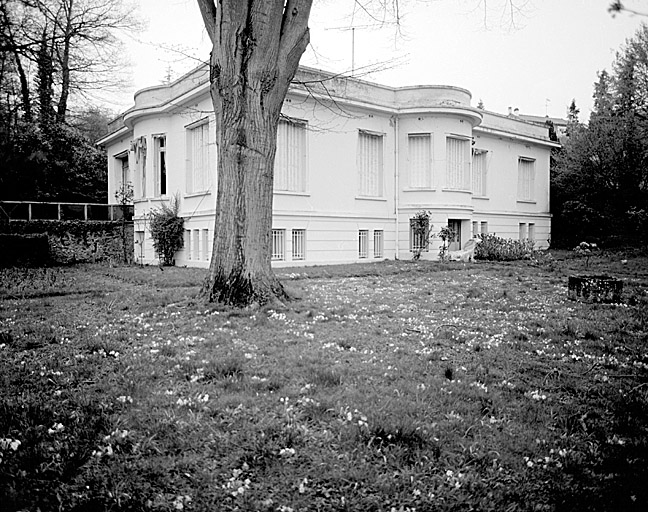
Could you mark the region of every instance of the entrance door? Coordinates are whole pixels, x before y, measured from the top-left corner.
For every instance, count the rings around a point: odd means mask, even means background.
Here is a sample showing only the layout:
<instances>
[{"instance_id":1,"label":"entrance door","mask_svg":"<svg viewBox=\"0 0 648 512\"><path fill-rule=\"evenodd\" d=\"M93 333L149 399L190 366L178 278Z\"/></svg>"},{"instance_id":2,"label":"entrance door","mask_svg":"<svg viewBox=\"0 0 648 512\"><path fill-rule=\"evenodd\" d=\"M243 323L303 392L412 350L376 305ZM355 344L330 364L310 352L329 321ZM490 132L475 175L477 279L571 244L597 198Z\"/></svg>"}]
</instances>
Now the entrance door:
<instances>
[{"instance_id":1,"label":"entrance door","mask_svg":"<svg viewBox=\"0 0 648 512\"><path fill-rule=\"evenodd\" d=\"M461 220L453 219L448 219L448 226L453 232L453 237L449 241L448 251L455 251L461 249Z\"/></svg>"}]
</instances>

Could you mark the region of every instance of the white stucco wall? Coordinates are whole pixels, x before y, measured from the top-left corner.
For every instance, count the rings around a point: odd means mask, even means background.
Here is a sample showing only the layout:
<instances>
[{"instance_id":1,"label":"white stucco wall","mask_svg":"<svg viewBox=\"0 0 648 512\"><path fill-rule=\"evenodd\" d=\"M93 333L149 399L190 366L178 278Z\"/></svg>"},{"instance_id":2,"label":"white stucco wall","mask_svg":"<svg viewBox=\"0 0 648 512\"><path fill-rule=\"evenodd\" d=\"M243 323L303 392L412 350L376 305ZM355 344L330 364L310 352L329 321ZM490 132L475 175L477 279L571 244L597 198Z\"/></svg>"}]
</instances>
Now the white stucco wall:
<instances>
[{"instance_id":1,"label":"white stucco wall","mask_svg":"<svg viewBox=\"0 0 648 512\"><path fill-rule=\"evenodd\" d=\"M299 193L274 192L273 228L286 230L285 260L272 263L276 266L352 262L359 261L358 232L366 229L369 235L367 260L373 260L373 232L383 231L383 258L410 258L409 219L421 210L430 211L435 232L452 219L461 223L462 244L473 235L473 221L502 237L518 239L520 223L532 224L539 247L545 247L550 234L549 195L549 155L552 144L548 142L546 129L523 121L475 109L470 106L470 93L463 89L445 86L425 86L393 88L356 80L334 78L327 84L326 91L311 90L309 95L299 86L292 88L284 104L283 115L306 121L307 189ZM142 197L139 170L132 152L129 157L130 171L135 187L135 220L136 258L145 262L156 261L146 224L149 211L176 196L180 199L180 215L185 218L185 248L176 255L176 265L207 267L211 256L216 198L216 146L210 146L209 157L213 167L211 188L204 192L187 194L186 181L187 159L187 127L209 117L210 140L215 140L213 113L204 69L198 68L173 84L146 89L136 95L134 107L123 115L124 127L102 141L108 152L109 197L113 198L121 175L114 157L130 149L131 141L145 136L147 145L146 194ZM448 136L469 139L473 147L489 151L486 197L477 197L470 191L449 190L446 184L446 140ZM359 198L357 168L358 135L361 130L383 135L383 165L382 196L374 198ZM429 134L432 141L432 186L428 189L409 188L408 134ZM154 195L154 139L156 135L166 135L167 193L160 198ZM518 161L520 157L534 160L536 170L534 200L522 202L517 199ZM306 229L306 259L291 261L292 229ZM322 72L302 68L302 78L327 77ZM436 258L439 243L437 239L424 258Z\"/></svg>"}]
</instances>

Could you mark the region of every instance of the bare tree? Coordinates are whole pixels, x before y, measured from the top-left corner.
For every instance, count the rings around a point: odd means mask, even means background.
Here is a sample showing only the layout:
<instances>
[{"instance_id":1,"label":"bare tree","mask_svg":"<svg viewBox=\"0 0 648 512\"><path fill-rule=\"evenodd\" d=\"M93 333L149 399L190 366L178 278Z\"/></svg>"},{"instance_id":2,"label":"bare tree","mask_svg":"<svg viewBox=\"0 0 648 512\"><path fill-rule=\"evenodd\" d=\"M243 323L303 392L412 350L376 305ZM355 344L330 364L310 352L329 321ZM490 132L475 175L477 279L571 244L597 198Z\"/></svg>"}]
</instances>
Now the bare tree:
<instances>
[{"instance_id":1,"label":"bare tree","mask_svg":"<svg viewBox=\"0 0 648 512\"><path fill-rule=\"evenodd\" d=\"M71 95L75 93L84 95L90 90L100 89L118 83L121 64L119 53L121 44L117 34L121 31L130 31L138 27L139 23L132 7L119 0L0 0L0 19L2 30L0 37L0 48L13 56L13 65L20 79L23 108L27 119L31 118L32 103L32 90L36 89L35 97L48 100L45 105L41 104L41 119L50 117L50 109L54 111L53 118L60 123L65 122Z\"/></svg>"}]
</instances>

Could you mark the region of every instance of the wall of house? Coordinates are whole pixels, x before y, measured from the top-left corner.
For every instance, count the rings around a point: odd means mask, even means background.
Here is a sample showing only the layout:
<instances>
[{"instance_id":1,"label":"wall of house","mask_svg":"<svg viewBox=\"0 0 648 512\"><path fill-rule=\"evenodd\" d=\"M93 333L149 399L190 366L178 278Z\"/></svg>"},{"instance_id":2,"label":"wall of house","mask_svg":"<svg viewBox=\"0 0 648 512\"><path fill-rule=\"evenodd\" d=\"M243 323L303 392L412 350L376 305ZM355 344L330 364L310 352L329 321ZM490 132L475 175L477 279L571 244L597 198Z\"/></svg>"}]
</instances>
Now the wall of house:
<instances>
[{"instance_id":1,"label":"wall of house","mask_svg":"<svg viewBox=\"0 0 648 512\"><path fill-rule=\"evenodd\" d=\"M455 87L433 86L396 89L365 82L336 78L327 83L326 91L309 95L298 86L290 90L282 111L289 118L307 122L306 141L307 187L301 192L274 191L273 228L284 232L285 252L283 260L272 262L276 266L362 261L359 252L360 236L367 236L366 259L411 258L409 220L420 210L430 211L433 228L437 232L451 220L461 225L461 245L478 232L490 232L506 238L532 233L542 248L550 234L549 195L549 148L545 128L471 108L469 91ZM188 129L209 119L209 140L215 140L214 116L204 73L199 68L177 82L140 91L132 110L124 114L125 126L119 135L108 141L109 194L115 194L121 174L119 160L114 157L130 147L130 141L145 137L147 150L146 195L142 195L139 168L132 151L128 156L135 187L135 256L137 261L156 262L147 227L148 212L175 197L180 200L180 214L185 220L185 247L176 255L176 265L207 267L211 256L216 198L216 147L210 146L211 183L207 189L189 193L187 187ZM446 183L446 140L448 136L471 141L472 147L488 151L487 194L477 198L470 190L451 190ZM384 170L381 196L368 198L359 196L357 164L358 138L361 131L382 136ZM408 134L429 134L431 138L431 184L425 188L410 187L408 143ZM535 160L536 175L533 201L519 201L517 195L518 161L520 157ZM154 138L161 134L166 135L167 194L155 194L155 174L158 170ZM293 259L292 230L306 230L305 258ZM425 258L436 258L441 240L435 239ZM382 253L374 254L373 237L382 238ZM318 71L303 69L301 73L313 79L322 74Z\"/></svg>"}]
</instances>

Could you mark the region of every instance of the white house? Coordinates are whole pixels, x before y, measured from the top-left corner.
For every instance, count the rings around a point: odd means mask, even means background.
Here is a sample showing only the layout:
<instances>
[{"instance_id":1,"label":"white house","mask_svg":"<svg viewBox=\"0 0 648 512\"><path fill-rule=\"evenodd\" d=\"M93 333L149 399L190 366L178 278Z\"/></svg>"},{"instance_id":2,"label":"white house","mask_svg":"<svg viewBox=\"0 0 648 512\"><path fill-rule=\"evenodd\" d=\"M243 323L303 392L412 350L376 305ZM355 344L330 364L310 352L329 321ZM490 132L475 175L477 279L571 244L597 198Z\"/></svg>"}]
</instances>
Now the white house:
<instances>
[{"instance_id":1,"label":"white house","mask_svg":"<svg viewBox=\"0 0 648 512\"><path fill-rule=\"evenodd\" d=\"M550 150L558 145L549 140L547 129L514 116L504 116L472 107L470 91L453 86L416 86L395 88L301 67L284 103L278 134L273 207L272 258L275 266L353 262L390 258L409 259L418 242L410 229L410 219L421 210L430 212L433 233L449 224L458 234L453 250L478 233L494 233L505 238L531 238L539 248L546 248L550 237L549 172ZM176 256L176 265L208 267L212 248L217 179L214 116L209 94L208 65L202 65L174 82L137 91L134 106L112 123L113 131L99 142L108 151L108 192L111 199L124 181L134 186L135 258L146 263L157 261L147 227L147 213L177 195L180 200L180 214L185 220L185 247ZM437 258L440 240L435 240L423 258Z\"/></svg>"}]
</instances>

